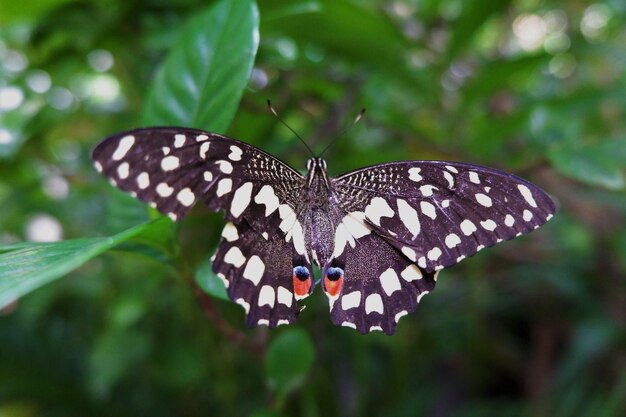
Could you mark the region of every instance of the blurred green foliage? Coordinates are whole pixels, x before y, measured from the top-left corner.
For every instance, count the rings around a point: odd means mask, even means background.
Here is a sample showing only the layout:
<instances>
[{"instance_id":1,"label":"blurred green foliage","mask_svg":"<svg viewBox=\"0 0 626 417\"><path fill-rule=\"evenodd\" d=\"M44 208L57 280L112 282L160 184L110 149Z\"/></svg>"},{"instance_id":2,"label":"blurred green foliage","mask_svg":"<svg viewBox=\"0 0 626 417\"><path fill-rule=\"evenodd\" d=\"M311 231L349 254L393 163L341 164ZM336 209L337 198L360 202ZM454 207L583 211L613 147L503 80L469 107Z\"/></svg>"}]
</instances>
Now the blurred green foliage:
<instances>
[{"instance_id":1,"label":"blurred green foliage","mask_svg":"<svg viewBox=\"0 0 626 417\"><path fill-rule=\"evenodd\" d=\"M626 8L622 1L450 0L347 1L343 0L143 1L26 0L0 3L0 416L112 415L371 416L626 416ZM272 331L244 328L242 308L227 301L213 279L209 261L224 221L200 206L177 226L112 187L91 168L88 151L104 136L138 126L175 124L220 131L260 147L301 168L308 156L302 146L265 108L267 98L314 149L320 150L334 138L342 136L327 154L331 175L379 162L406 159L448 159L489 165L522 175L551 192L561 207L557 216L540 231L484 252L442 273L436 292L423 300L417 313L403 319L395 336L365 335L331 325L323 295L310 297L297 325ZM364 120L346 134L342 132L362 107L369 109Z\"/></svg>"}]
</instances>

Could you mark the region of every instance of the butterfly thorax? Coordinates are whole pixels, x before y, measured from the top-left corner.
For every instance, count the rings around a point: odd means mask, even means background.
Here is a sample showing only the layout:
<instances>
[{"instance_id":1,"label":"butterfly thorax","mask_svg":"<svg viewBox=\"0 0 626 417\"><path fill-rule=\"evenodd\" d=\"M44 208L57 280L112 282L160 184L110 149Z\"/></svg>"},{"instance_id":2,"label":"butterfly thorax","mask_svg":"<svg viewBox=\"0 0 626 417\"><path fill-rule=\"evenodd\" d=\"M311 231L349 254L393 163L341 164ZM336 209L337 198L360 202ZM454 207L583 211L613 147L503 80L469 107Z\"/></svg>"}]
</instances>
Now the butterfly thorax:
<instances>
[{"instance_id":1,"label":"butterfly thorax","mask_svg":"<svg viewBox=\"0 0 626 417\"><path fill-rule=\"evenodd\" d=\"M312 252L313 258L318 265L322 265L331 257L334 232L333 209L330 205L330 184L326 170L327 166L325 161L319 158L314 158L307 161L306 192L306 208L304 212L305 238Z\"/></svg>"}]
</instances>

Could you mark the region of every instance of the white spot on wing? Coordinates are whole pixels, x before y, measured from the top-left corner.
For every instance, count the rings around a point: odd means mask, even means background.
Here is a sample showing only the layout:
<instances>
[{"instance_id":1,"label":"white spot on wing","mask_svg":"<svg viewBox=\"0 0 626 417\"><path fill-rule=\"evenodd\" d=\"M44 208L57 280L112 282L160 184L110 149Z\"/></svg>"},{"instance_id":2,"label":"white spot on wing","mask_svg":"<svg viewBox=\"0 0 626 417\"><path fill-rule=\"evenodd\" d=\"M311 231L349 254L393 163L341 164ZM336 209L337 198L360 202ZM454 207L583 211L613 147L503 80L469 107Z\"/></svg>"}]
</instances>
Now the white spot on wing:
<instances>
[{"instance_id":1,"label":"white spot on wing","mask_svg":"<svg viewBox=\"0 0 626 417\"><path fill-rule=\"evenodd\" d=\"M359 291L355 291L348 294L342 296L341 301L341 306L343 310L347 310L358 307L360 305L361 299L361 292Z\"/></svg>"},{"instance_id":2,"label":"white spot on wing","mask_svg":"<svg viewBox=\"0 0 626 417\"><path fill-rule=\"evenodd\" d=\"M180 148L184 146L186 139L186 138L184 134L176 134L175 137L174 147L176 148Z\"/></svg>"},{"instance_id":3,"label":"white spot on wing","mask_svg":"<svg viewBox=\"0 0 626 417\"><path fill-rule=\"evenodd\" d=\"M423 277L421 270L416 266L416 265L412 264L408 266L407 266L400 274L403 279L408 282L410 282L416 280L422 279Z\"/></svg>"},{"instance_id":4,"label":"white spot on wing","mask_svg":"<svg viewBox=\"0 0 626 417\"><path fill-rule=\"evenodd\" d=\"M135 137L132 135L127 135L120 140L116 149L112 155L112 159L118 161L125 157L128 152L135 143Z\"/></svg>"},{"instance_id":5,"label":"white spot on wing","mask_svg":"<svg viewBox=\"0 0 626 417\"><path fill-rule=\"evenodd\" d=\"M159 196L165 198L171 196L174 190L171 186L170 188L167 183L159 183L156 188L156 191Z\"/></svg>"},{"instance_id":6,"label":"white spot on wing","mask_svg":"<svg viewBox=\"0 0 626 417\"><path fill-rule=\"evenodd\" d=\"M415 182L418 182L422 180L423 178L420 174L421 168L413 167L408 170L409 175L409 179Z\"/></svg>"},{"instance_id":7,"label":"white spot on wing","mask_svg":"<svg viewBox=\"0 0 626 417\"><path fill-rule=\"evenodd\" d=\"M235 247L231 247L227 252L224 257L224 262L231 264L238 268L242 266L246 259L239 248Z\"/></svg>"},{"instance_id":8,"label":"white spot on wing","mask_svg":"<svg viewBox=\"0 0 626 417\"><path fill-rule=\"evenodd\" d=\"M452 233L448 235L447 235L445 239L445 243L448 248L453 248L460 244L461 242L460 238L456 234Z\"/></svg>"},{"instance_id":9,"label":"white spot on wing","mask_svg":"<svg viewBox=\"0 0 626 417\"><path fill-rule=\"evenodd\" d=\"M206 155L208 151L210 146L210 142L205 142L201 144L199 151L200 158L205 159L206 159Z\"/></svg>"},{"instance_id":10,"label":"white spot on wing","mask_svg":"<svg viewBox=\"0 0 626 417\"><path fill-rule=\"evenodd\" d=\"M293 294L286 288L282 286L279 286L278 289L277 293L277 297L278 303L285 305L288 307L291 307L293 302Z\"/></svg>"},{"instance_id":11,"label":"white spot on wing","mask_svg":"<svg viewBox=\"0 0 626 417\"><path fill-rule=\"evenodd\" d=\"M225 179L221 179L218 183L218 187L216 193L217 196L220 197L228 193L232 190L232 180L229 178L223 178Z\"/></svg>"},{"instance_id":12,"label":"white spot on wing","mask_svg":"<svg viewBox=\"0 0 626 417\"><path fill-rule=\"evenodd\" d=\"M234 194L231 204L230 210L231 214L235 217L239 217L245 210L248 206L251 200L251 196L253 185L251 182L247 182L237 189Z\"/></svg>"},{"instance_id":13,"label":"white spot on wing","mask_svg":"<svg viewBox=\"0 0 626 417\"><path fill-rule=\"evenodd\" d=\"M117 172L120 179L124 179L128 178L129 174L130 165L126 162L123 162L125 163L120 164L117 169Z\"/></svg>"},{"instance_id":14,"label":"white spot on wing","mask_svg":"<svg viewBox=\"0 0 626 417\"><path fill-rule=\"evenodd\" d=\"M472 171L470 171L469 174L469 178L470 182L477 184L480 184L480 180L478 175L476 172Z\"/></svg>"},{"instance_id":15,"label":"white spot on wing","mask_svg":"<svg viewBox=\"0 0 626 417\"><path fill-rule=\"evenodd\" d=\"M422 186L421 185L419 189L422 196L427 197L429 197L433 195L433 190L438 189L438 188L432 185L428 184Z\"/></svg>"},{"instance_id":16,"label":"white spot on wing","mask_svg":"<svg viewBox=\"0 0 626 417\"><path fill-rule=\"evenodd\" d=\"M373 223L380 226L380 221L381 217L392 217L394 214L394 212L385 200L384 198L378 197L374 197L366 207L365 212L366 217Z\"/></svg>"},{"instance_id":17,"label":"white spot on wing","mask_svg":"<svg viewBox=\"0 0 626 417\"><path fill-rule=\"evenodd\" d=\"M434 220L435 218L436 220L436 210L434 205L429 202L425 201L421 201L423 202L420 202L420 208L424 215L425 215L429 217Z\"/></svg>"},{"instance_id":18,"label":"white spot on wing","mask_svg":"<svg viewBox=\"0 0 626 417\"><path fill-rule=\"evenodd\" d=\"M443 174L448 183L448 188L452 189L453 187L454 189L454 180L453 175L446 171L444 171Z\"/></svg>"},{"instance_id":19,"label":"white spot on wing","mask_svg":"<svg viewBox=\"0 0 626 417\"><path fill-rule=\"evenodd\" d=\"M195 195L191 190L190 188L183 188L177 195L177 200L183 205L187 207L190 207L195 201Z\"/></svg>"},{"instance_id":20,"label":"white spot on wing","mask_svg":"<svg viewBox=\"0 0 626 417\"><path fill-rule=\"evenodd\" d=\"M477 229L473 222L469 221L471 220L466 219L461 222L460 227L464 235L468 236L475 232Z\"/></svg>"},{"instance_id":21,"label":"white spot on wing","mask_svg":"<svg viewBox=\"0 0 626 417\"><path fill-rule=\"evenodd\" d=\"M489 219L480 222L481 226L485 229L490 231L494 231L497 226L497 225L493 220Z\"/></svg>"},{"instance_id":22,"label":"white spot on wing","mask_svg":"<svg viewBox=\"0 0 626 417\"><path fill-rule=\"evenodd\" d=\"M537 204L533 196L531 191L527 186L522 184L518 184L518 188L521 194L529 205L536 208Z\"/></svg>"},{"instance_id":23,"label":"white spot on wing","mask_svg":"<svg viewBox=\"0 0 626 417\"><path fill-rule=\"evenodd\" d=\"M143 190L147 188L150 184L150 180L149 175L147 172L143 172L138 175L136 180L137 182L138 187Z\"/></svg>"},{"instance_id":24,"label":"white spot on wing","mask_svg":"<svg viewBox=\"0 0 626 417\"><path fill-rule=\"evenodd\" d=\"M258 305L260 307L264 305L269 305L273 309L275 302L275 292L272 287L268 285L264 285L259 292Z\"/></svg>"},{"instance_id":25,"label":"white spot on wing","mask_svg":"<svg viewBox=\"0 0 626 417\"><path fill-rule=\"evenodd\" d=\"M365 301L365 310L366 314L371 314L369 313L375 312L383 314L384 310L384 306L380 294L374 293L368 296Z\"/></svg>"},{"instance_id":26,"label":"white spot on wing","mask_svg":"<svg viewBox=\"0 0 626 417\"><path fill-rule=\"evenodd\" d=\"M372 231L365 222L365 213L361 212L352 212L345 216L337 227L335 233L334 248L332 257L339 257L343 252L347 244L354 248L356 244L356 240L370 233Z\"/></svg>"},{"instance_id":27,"label":"white spot on wing","mask_svg":"<svg viewBox=\"0 0 626 417\"><path fill-rule=\"evenodd\" d=\"M419 303L423 297L429 293L429 291L424 291L420 293L417 298L417 303Z\"/></svg>"},{"instance_id":28,"label":"white spot on wing","mask_svg":"<svg viewBox=\"0 0 626 417\"><path fill-rule=\"evenodd\" d=\"M203 134L196 136L196 141L199 142L208 140L208 136Z\"/></svg>"},{"instance_id":29,"label":"white spot on wing","mask_svg":"<svg viewBox=\"0 0 626 417\"><path fill-rule=\"evenodd\" d=\"M102 173L103 169L102 165L97 161L95 161L94 164L95 169L100 173Z\"/></svg>"},{"instance_id":30,"label":"white spot on wing","mask_svg":"<svg viewBox=\"0 0 626 417\"><path fill-rule=\"evenodd\" d=\"M341 326L347 327L351 328L356 329L356 325L353 323L346 321L345 321L341 323Z\"/></svg>"},{"instance_id":31,"label":"white spot on wing","mask_svg":"<svg viewBox=\"0 0 626 417\"><path fill-rule=\"evenodd\" d=\"M210 171L206 171L203 173L203 177L206 182L211 182L213 179L213 175Z\"/></svg>"},{"instance_id":32,"label":"white spot on wing","mask_svg":"<svg viewBox=\"0 0 626 417\"><path fill-rule=\"evenodd\" d=\"M416 261L416 253L412 248L404 246L403 248L402 246L401 252L408 258L413 261Z\"/></svg>"},{"instance_id":33,"label":"white spot on wing","mask_svg":"<svg viewBox=\"0 0 626 417\"><path fill-rule=\"evenodd\" d=\"M404 200L399 198L397 201L398 208L398 212L400 219L404 225L412 234L414 239L420 232L420 224L418 216L417 211Z\"/></svg>"},{"instance_id":34,"label":"white spot on wing","mask_svg":"<svg viewBox=\"0 0 626 417\"><path fill-rule=\"evenodd\" d=\"M179 167L180 165L180 161L178 157L171 155L169 155L162 159L161 163L161 167L163 171L170 171L175 169Z\"/></svg>"},{"instance_id":35,"label":"white spot on wing","mask_svg":"<svg viewBox=\"0 0 626 417\"><path fill-rule=\"evenodd\" d=\"M523 213L523 219L527 222L529 222L533 217L533 213L528 210L524 210Z\"/></svg>"},{"instance_id":36,"label":"white spot on wing","mask_svg":"<svg viewBox=\"0 0 626 417\"><path fill-rule=\"evenodd\" d=\"M246 279L250 280L255 286L258 285L264 273L265 269L265 265L261 259L258 256L254 255L250 257L247 263L242 276Z\"/></svg>"},{"instance_id":37,"label":"white spot on wing","mask_svg":"<svg viewBox=\"0 0 626 417\"><path fill-rule=\"evenodd\" d=\"M427 252L427 256L430 260L434 261L438 260L442 253L441 249L437 247L434 247L434 248Z\"/></svg>"},{"instance_id":38,"label":"white spot on wing","mask_svg":"<svg viewBox=\"0 0 626 417\"><path fill-rule=\"evenodd\" d=\"M218 160L220 161L216 161L215 164L218 165L220 170L226 174L228 174L232 173L233 169L233 167L231 163L227 161L223 160Z\"/></svg>"},{"instance_id":39,"label":"white spot on wing","mask_svg":"<svg viewBox=\"0 0 626 417\"><path fill-rule=\"evenodd\" d=\"M515 218L509 214L508 213L505 217L505 218L504 222L506 226L511 227L513 226L515 222Z\"/></svg>"},{"instance_id":40,"label":"white spot on wing","mask_svg":"<svg viewBox=\"0 0 626 417\"><path fill-rule=\"evenodd\" d=\"M306 254L306 250L303 231L300 223L297 219L297 215L289 205L285 204L281 204L279 207L279 214L282 221L278 227L286 234L285 239L287 242L293 239L293 244L296 251L300 254L305 255L308 260L308 255Z\"/></svg>"},{"instance_id":41,"label":"white spot on wing","mask_svg":"<svg viewBox=\"0 0 626 417\"><path fill-rule=\"evenodd\" d=\"M393 292L401 290L401 286L396 272L391 268L389 268L380 275L379 279L382 287L385 293L390 297L393 293Z\"/></svg>"},{"instance_id":42,"label":"white spot on wing","mask_svg":"<svg viewBox=\"0 0 626 417\"><path fill-rule=\"evenodd\" d=\"M276 210L279 206L279 200L275 195L273 187L269 185L264 185L259 191L256 195L254 199L255 203L265 205L265 216L267 217Z\"/></svg>"},{"instance_id":43,"label":"white spot on wing","mask_svg":"<svg viewBox=\"0 0 626 417\"><path fill-rule=\"evenodd\" d=\"M231 144L230 148L231 152L228 156L229 159L233 161L240 161L241 159L242 153L242 149L237 146Z\"/></svg>"},{"instance_id":44,"label":"white spot on wing","mask_svg":"<svg viewBox=\"0 0 626 417\"><path fill-rule=\"evenodd\" d=\"M481 193L476 193L478 194L475 194L476 201L480 204L485 207L491 207L492 205L492 201L490 197L486 195Z\"/></svg>"},{"instance_id":45,"label":"white spot on wing","mask_svg":"<svg viewBox=\"0 0 626 417\"><path fill-rule=\"evenodd\" d=\"M222 232L221 235L223 238L229 242L233 242L239 238L238 231L236 227L232 222L228 222L224 227Z\"/></svg>"},{"instance_id":46,"label":"white spot on wing","mask_svg":"<svg viewBox=\"0 0 626 417\"><path fill-rule=\"evenodd\" d=\"M446 165L445 168L451 172L456 173L454 174L458 173L458 171L455 167L450 165Z\"/></svg>"}]
</instances>

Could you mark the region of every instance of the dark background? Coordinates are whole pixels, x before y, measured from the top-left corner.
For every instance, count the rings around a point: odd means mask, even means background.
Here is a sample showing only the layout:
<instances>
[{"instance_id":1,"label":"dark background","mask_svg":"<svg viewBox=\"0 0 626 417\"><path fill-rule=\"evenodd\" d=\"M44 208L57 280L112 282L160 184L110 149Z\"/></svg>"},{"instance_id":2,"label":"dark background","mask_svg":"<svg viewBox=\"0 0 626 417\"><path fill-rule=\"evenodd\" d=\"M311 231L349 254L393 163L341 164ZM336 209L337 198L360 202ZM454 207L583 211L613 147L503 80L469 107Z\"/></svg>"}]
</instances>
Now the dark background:
<instances>
[{"instance_id":1,"label":"dark background","mask_svg":"<svg viewBox=\"0 0 626 417\"><path fill-rule=\"evenodd\" d=\"M626 192L626 4L621 0L579 1L500 0L448 1L259 1L258 54L237 36L220 36L219 25L194 24L224 6L196 0L142 1L21 0L0 6L0 245L0 416L335 416L626 416ZM193 288L193 278L212 294L217 294L208 265L224 221L200 206L175 227L168 220L144 223L158 216L142 204L114 189L92 169L88 152L103 136L147 124L177 124L220 131L265 149L299 169L309 156L297 139L266 110L265 99L270 98L283 118L317 151L339 136L326 156L331 176L374 163L405 159L444 159L488 165L521 175L549 191L561 209L554 219L536 232L485 251L440 274L437 291L423 299L418 311L402 320L395 336L366 335L330 325L326 298L317 290L295 326L274 330L245 328L241 307ZM220 85L210 79L232 55L254 64L251 80L233 75ZM103 238L138 225L139 235L114 242ZM223 47L209 67L203 59L212 39ZM256 21L241 19L232 27L244 34L256 29ZM198 96L176 86L189 80L205 88ZM363 106L367 117L346 133L342 133ZM22 285L19 299L11 290L13 284ZM100 250L85 253L92 243ZM24 295L51 280L57 281Z\"/></svg>"}]
</instances>

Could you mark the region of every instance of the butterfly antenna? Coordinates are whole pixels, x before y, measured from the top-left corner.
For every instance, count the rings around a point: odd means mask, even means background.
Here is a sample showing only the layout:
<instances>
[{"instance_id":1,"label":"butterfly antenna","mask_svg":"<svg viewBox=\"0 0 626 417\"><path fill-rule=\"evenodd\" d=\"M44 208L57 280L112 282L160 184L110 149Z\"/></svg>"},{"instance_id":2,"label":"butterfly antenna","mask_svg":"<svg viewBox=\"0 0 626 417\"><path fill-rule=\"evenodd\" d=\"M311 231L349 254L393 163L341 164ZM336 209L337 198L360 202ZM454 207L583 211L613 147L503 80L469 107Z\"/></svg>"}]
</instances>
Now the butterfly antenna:
<instances>
[{"instance_id":1,"label":"butterfly antenna","mask_svg":"<svg viewBox=\"0 0 626 417\"><path fill-rule=\"evenodd\" d=\"M337 140L338 139L343 136L354 126L359 122L367 110L363 107L360 112L357 115L352 123L344 128L339 135L338 135L325 147L321 153L320 152L319 158L321 158L324 154Z\"/></svg>"},{"instance_id":2,"label":"butterfly antenna","mask_svg":"<svg viewBox=\"0 0 626 417\"><path fill-rule=\"evenodd\" d=\"M315 157L315 155L311 148L308 145L296 131L292 128L281 118L273 107L271 103L271 100L267 99L267 104L272 114L286 127L302 142L312 156Z\"/></svg>"}]
</instances>

